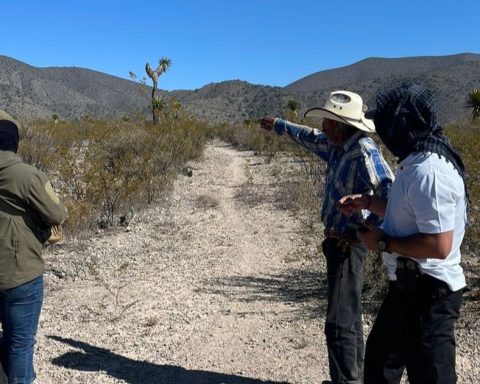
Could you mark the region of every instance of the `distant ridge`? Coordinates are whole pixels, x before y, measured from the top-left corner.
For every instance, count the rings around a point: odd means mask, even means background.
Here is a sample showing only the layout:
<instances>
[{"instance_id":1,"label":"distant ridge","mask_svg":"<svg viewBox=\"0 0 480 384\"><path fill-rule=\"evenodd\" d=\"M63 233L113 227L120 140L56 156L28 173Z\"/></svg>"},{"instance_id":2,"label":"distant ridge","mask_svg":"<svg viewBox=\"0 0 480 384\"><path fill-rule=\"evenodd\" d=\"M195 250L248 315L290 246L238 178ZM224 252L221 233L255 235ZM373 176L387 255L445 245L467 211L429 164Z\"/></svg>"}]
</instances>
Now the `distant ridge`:
<instances>
[{"instance_id":1,"label":"distant ridge","mask_svg":"<svg viewBox=\"0 0 480 384\"><path fill-rule=\"evenodd\" d=\"M480 55L466 53L444 56L429 56L398 58L368 58L347 66L329 70L320 71L293 82L284 88L291 90L312 91L323 89L326 87L337 87L347 84L360 83L390 76L400 77L414 74L418 75L423 73L427 74L448 68L453 68L474 63L480 64Z\"/></svg>"},{"instance_id":2,"label":"distant ridge","mask_svg":"<svg viewBox=\"0 0 480 384\"><path fill-rule=\"evenodd\" d=\"M467 93L475 88L480 88L480 54L462 53L457 55L439 56L429 56L398 58L370 58L362 60L349 66L318 72L300 79L286 86L285 89L291 92L299 94L304 101L311 105L317 103L321 104L331 90L344 88L360 93L368 105L374 105L374 95L379 91L388 89L403 82L415 82L431 90L435 95L437 110L442 123L453 121L464 117L468 114L464 107Z\"/></svg>"},{"instance_id":3,"label":"distant ridge","mask_svg":"<svg viewBox=\"0 0 480 384\"><path fill-rule=\"evenodd\" d=\"M51 117L53 113L65 118L74 118L86 115L99 116L112 116L130 112L141 107L144 103L138 95L137 85L133 82L91 70L79 68L37 68L4 56L0 56L0 107L9 110L19 117L29 118L38 117Z\"/></svg>"},{"instance_id":4,"label":"distant ridge","mask_svg":"<svg viewBox=\"0 0 480 384\"><path fill-rule=\"evenodd\" d=\"M406 81L416 82L430 89L435 93L438 112L442 123L466 117L468 113L464 108L465 99L468 92L475 88L480 88L480 54L462 53L457 55L396 58L368 58L344 67L320 71L300 79L284 87L274 87L250 84L244 81L232 80L209 84L197 90L161 91L165 98L179 100L187 111L197 118L211 122L240 121L257 118L265 114L281 115L285 111L288 101L293 99L299 102L302 110L322 104L331 90L343 88L360 93L369 106L373 104L375 93ZM5 56L0 56L0 108L5 109L21 119L42 118L51 118L54 114L65 119L79 118L86 115L101 118L126 115L136 112L148 113L149 97L141 94L138 85L134 82L92 70L74 67L37 68Z\"/></svg>"}]
</instances>

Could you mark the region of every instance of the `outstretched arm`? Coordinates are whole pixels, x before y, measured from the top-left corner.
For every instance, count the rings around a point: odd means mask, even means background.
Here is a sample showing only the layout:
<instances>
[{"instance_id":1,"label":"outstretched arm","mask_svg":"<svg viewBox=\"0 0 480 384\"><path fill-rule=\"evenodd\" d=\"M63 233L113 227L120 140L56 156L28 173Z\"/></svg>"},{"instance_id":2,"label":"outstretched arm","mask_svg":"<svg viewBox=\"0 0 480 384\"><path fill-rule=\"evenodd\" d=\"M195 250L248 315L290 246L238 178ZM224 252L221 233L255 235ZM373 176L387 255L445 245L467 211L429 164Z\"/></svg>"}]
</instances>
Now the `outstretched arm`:
<instances>
[{"instance_id":1,"label":"outstretched arm","mask_svg":"<svg viewBox=\"0 0 480 384\"><path fill-rule=\"evenodd\" d=\"M325 134L319 130L303 125L292 123L288 121L268 115L267 115L257 121L263 129L269 130L274 130L279 135L287 134L288 136L298 144L304 147L327 162L329 158L329 147Z\"/></svg>"},{"instance_id":2,"label":"outstretched arm","mask_svg":"<svg viewBox=\"0 0 480 384\"><path fill-rule=\"evenodd\" d=\"M261 128L266 129L264 130L271 131L274 127L276 117L270 115L267 115L257 121L258 124L260 124Z\"/></svg>"}]
</instances>

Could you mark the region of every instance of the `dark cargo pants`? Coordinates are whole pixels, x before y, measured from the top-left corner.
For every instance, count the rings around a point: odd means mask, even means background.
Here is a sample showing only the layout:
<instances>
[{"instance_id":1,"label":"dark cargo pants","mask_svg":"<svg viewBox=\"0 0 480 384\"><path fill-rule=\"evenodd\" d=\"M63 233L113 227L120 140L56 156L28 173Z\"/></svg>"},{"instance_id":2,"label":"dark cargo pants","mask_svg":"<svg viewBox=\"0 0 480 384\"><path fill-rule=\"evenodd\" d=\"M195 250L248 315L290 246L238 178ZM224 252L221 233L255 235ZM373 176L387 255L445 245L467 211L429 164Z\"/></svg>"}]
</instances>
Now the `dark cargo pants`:
<instances>
[{"instance_id":1,"label":"dark cargo pants","mask_svg":"<svg viewBox=\"0 0 480 384\"><path fill-rule=\"evenodd\" d=\"M407 369L410 384L453 384L457 382L457 378L455 370L455 347L454 324L458 318L463 296L463 290L452 292L445 283L426 275L419 277L418 289L414 291L408 289L400 288L398 282L390 282L387 295L380 309L372 329L367 340L365 364L365 384L399 384L404 370Z\"/></svg>"},{"instance_id":2,"label":"dark cargo pants","mask_svg":"<svg viewBox=\"0 0 480 384\"><path fill-rule=\"evenodd\" d=\"M333 238L326 238L322 245L323 250L327 263L328 303L325 327L331 380L336 384L359 384L363 382L364 349L361 296L363 285L363 264L368 252L367 248L362 245L353 246L350 250L344 252L338 246L338 240Z\"/></svg>"}]
</instances>

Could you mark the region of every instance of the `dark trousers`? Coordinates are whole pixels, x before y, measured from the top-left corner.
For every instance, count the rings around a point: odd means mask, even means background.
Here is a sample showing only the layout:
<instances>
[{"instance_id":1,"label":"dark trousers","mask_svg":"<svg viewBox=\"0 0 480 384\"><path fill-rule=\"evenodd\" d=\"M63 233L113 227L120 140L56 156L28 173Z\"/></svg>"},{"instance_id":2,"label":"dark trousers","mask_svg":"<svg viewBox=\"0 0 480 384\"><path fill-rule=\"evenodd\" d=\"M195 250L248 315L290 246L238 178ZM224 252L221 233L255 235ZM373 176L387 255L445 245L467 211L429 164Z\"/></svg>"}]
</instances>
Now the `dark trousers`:
<instances>
[{"instance_id":1,"label":"dark trousers","mask_svg":"<svg viewBox=\"0 0 480 384\"><path fill-rule=\"evenodd\" d=\"M323 252L326 257L327 264L328 298L327 316L325 326L325 332L327 344L330 374L333 383L350 384L362 384L364 358L364 350L361 295L363 284L363 264L368 251L364 245L352 246L350 250L343 251L338 246L338 240L331 238L326 238L322 244Z\"/></svg>"},{"instance_id":2,"label":"dark trousers","mask_svg":"<svg viewBox=\"0 0 480 384\"><path fill-rule=\"evenodd\" d=\"M462 302L463 290L452 292L445 283L423 274L419 279L418 290L401 289L396 282L390 282L387 295L380 309L372 329L367 339L365 363L365 384L381 384L385 383L394 384L400 383L403 372L406 367L410 384L452 384L458 382L455 370L455 348L454 325L459 316L459 312Z\"/></svg>"}]
</instances>

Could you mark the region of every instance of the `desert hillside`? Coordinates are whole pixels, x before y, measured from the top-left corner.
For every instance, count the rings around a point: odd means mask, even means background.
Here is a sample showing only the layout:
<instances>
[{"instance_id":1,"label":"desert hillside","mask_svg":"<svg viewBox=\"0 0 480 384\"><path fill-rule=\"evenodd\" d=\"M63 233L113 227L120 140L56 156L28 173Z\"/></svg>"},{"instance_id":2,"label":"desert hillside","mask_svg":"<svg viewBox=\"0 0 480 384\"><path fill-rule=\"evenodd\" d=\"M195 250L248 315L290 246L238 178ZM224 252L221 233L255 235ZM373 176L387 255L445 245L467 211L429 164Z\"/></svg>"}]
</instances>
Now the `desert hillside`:
<instances>
[{"instance_id":1,"label":"desert hillside","mask_svg":"<svg viewBox=\"0 0 480 384\"><path fill-rule=\"evenodd\" d=\"M252 84L239 80L226 79L222 82L207 84L199 89L189 90L159 91L166 100L177 100L195 118L215 123L255 120L266 114L283 115L290 100L296 100L300 105L301 111L323 104L325 99L332 90L343 88L360 93L369 105L374 104L374 94L405 81L415 82L435 92L441 123L447 123L469 115L464 106L467 93L480 86L480 55L464 53L455 55L432 57L368 58L344 67L325 70L310 74L284 87ZM121 117L138 112L148 114L150 90L132 81L84 68L70 67L37 68L9 57L0 56L0 107L23 119L45 118L50 119L54 116L64 119ZM146 73L138 73L138 78L144 78ZM162 89L162 78L158 88ZM168 72L161 76L171 76Z\"/></svg>"}]
</instances>

